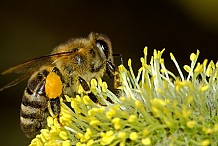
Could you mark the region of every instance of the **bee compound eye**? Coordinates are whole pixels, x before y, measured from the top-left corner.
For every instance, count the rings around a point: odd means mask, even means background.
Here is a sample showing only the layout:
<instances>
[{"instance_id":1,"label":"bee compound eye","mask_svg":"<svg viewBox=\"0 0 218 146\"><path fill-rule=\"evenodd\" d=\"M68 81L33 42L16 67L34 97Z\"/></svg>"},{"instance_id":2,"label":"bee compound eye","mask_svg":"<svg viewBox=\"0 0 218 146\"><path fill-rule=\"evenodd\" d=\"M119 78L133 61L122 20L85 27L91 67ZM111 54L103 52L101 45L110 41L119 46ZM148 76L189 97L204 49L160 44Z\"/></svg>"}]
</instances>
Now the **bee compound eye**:
<instances>
[{"instance_id":1,"label":"bee compound eye","mask_svg":"<svg viewBox=\"0 0 218 146\"><path fill-rule=\"evenodd\" d=\"M108 46L106 42L102 40L96 40L96 45L98 49L99 47L100 51L104 51L103 52L106 57L107 60L109 56L109 50Z\"/></svg>"}]
</instances>

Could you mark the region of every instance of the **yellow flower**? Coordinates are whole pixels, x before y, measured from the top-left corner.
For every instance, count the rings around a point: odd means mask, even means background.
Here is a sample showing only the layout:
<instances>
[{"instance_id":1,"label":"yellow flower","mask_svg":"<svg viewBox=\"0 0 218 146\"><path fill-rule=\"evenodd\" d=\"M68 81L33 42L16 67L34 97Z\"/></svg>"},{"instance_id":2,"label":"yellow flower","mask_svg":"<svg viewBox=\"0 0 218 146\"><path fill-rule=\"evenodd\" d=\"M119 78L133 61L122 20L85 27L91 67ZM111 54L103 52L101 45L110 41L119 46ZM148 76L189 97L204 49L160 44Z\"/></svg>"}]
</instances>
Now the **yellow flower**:
<instances>
[{"instance_id":1,"label":"yellow flower","mask_svg":"<svg viewBox=\"0 0 218 146\"><path fill-rule=\"evenodd\" d=\"M149 138L145 138L141 140L143 145L147 145L145 146L150 145L151 145L151 139Z\"/></svg>"},{"instance_id":2,"label":"yellow flower","mask_svg":"<svg viewBox=\"0 0 218 146\"><path fill-rule=\"evenodd\" d=\"M127 145L200 145L204 146L211 145L216 145L218 140L217 134L218 130L217 105L218 89L218 61L216 64L212 61L209 62L206 58L202 64L197 61L200 52L190 54L191 65L184 65L184 69L188 74L184 75L174 55L170 52L170 56L178 72L174 74L165 66L163 56L164 48L162 51L154 50L153 57L148 57L147 47L144 48L144 57L140 58L142 65L135 74L132 65L132 60L128 59L128 69L122 65L118 66L117 74L120 82L119 90L119 94L115 94L111 91L107 83L100 78L92 79L88 84L90 87L90 91L84 91L80 85L77 93L73 98L65 95L61 98L61 111L58 118L54 118L50 116L47 117L47 128L41 130L41 133L32 140L30 146L40 146L44 145L48 146L52 145L63 146L75 145L79 146L104 145L118 145L122 146ZM90 98L91 92L99 102L93 102ZM151 58L149 62L146 58ZM203 131L199 134L199 130Z\"/></svg>"},{"instance_id":3,"label":"yellow flower","mask_svg":"<svg viewBox=\"0 0 218 146\"><path fill-rule=\"evenodd\" d=\"M138 134L135 132L131 132L129 137L131 141L132 140L134 141L138 139Z\"/></svg>"}]
</instances>

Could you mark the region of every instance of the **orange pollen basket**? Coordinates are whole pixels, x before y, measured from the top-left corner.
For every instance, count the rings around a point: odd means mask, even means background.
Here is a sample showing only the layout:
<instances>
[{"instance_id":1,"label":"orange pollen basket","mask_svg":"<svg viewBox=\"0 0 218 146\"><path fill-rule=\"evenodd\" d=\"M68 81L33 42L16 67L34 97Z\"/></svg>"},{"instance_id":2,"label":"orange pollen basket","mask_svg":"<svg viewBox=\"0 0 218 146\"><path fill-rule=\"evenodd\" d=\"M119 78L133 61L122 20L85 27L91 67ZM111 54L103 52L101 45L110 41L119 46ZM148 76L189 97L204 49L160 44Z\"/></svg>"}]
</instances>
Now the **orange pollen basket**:
<instances>
[{"instance_id":1,"label":"orange pollen basket","mask_svg":"<svg viewBox=\"0 0 218 146\"><path fill-rule=\"evenodd\" d=\"M56 98L62 94L62 89L63 87L61 79L56 73L53 72L49 73L49 74L46 79L45 89L46 95L47 93L48 98L52 99Z\"/></svg>"}]
</instances>

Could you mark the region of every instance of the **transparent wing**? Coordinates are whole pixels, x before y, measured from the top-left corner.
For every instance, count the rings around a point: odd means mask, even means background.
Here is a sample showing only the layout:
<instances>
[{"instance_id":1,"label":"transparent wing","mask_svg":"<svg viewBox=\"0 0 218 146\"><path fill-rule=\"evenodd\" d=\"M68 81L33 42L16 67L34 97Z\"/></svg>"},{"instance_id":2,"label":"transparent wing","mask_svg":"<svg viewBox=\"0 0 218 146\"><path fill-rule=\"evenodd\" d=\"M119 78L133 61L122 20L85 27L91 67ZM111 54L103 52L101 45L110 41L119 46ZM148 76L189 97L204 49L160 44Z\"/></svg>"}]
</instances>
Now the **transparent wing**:
<instances>
[{"instance_id":1,"label":"transparent wing","mask_svg":"<svg viewBox=\"0 0 218 146\"><path fill-rule=\"evenodd\" d=\"M0 87L0 92L6 89L16 85L22 81L23 81L29 78L30 74L29 76L25 75L23 75L18 78L7 84L1 88Z\"/></svg>"},{"instance_id":2,"label":"transparent wing","mask_svg":"<svg viewBox=\"0 0 218 146\"><path fill-rule=\"evenodd\" d=\"M9 73L13 73L24 74L22 75L8 84L0 88L0 92L4 90L5 89L9 88L16 85L22 81L26 80L26 79L30 78L30 77L34 72L38 70L43 66L51 65L54 61L63 56L68 56L72 54L72 52L62 52L60 53L52 54L33 59L23 63L19 64L16 66L12 67L8 69L3 72L2 71L2 75L9 74Z\"/></svg>"},{"instance_id":3,"label":"transparent wing","mask_svg":"<svg viewBox=\"0 0 218 146\"><path fill-rule=\"evenodd\" d=\"M52 64L54 61L63 56L68 56L72 54L72 52L62 52L60 53L52 54L33 59L23 63L19 64L16 66L12 67L8 69L3 72L2 71L2 75L8 74L11 73L22 73L20 74L32 73L38 70L39 70L40 67Z\"/></svg>"}]
</instances>

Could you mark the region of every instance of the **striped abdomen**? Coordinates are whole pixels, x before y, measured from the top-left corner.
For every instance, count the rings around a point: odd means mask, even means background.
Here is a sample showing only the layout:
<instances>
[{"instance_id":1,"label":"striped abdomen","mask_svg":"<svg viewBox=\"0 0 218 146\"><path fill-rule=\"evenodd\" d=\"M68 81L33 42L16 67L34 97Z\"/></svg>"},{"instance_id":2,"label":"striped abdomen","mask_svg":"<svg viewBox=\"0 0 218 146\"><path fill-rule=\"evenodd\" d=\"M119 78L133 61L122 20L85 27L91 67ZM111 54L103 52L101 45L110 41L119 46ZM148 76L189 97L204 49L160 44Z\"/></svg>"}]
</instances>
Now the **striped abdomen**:
<instances>
[{"instance_id":1,"label":"striped abdomen","mask_svg":"<svg viewBox=\"0 0 218 146\"><path fill-rule=\"evenodd\" d=\"M32 138L36 136L40 131L42 129L46 127L47 125L47 117L50 115L48 109L48 103L49 99L47 97L45 93L45 85L46 77L48 73L47 71L43 70L43 71L32 75L32 76L29 80L22 99L20 115L21 128L27 137Z\"/></svg>"}]
</instances>

